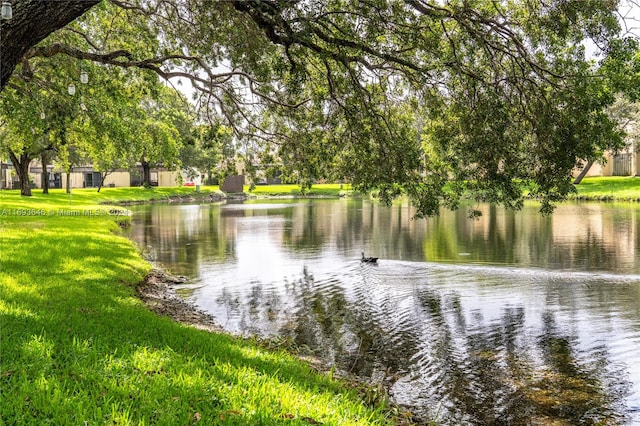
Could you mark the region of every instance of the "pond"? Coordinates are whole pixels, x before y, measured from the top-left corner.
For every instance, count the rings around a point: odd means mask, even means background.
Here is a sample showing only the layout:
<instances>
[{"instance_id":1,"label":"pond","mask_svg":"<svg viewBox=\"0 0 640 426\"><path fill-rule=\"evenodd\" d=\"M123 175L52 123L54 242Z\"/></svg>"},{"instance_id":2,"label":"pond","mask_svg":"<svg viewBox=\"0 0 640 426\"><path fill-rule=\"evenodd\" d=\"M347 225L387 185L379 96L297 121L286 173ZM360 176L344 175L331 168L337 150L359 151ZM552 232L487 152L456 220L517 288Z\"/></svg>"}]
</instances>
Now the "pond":
<instances>
[{"instance_id":1,"label":"pond","mask_svg":"<svg viewBox=\"0 0 640 426\"><path fill-rule=\"evenodd\" d=\"M212 314L230 332L279 339L317 356L330 365L388 388L393 400L425 419L435 419L442 424L640 424L640 204L575 203L561 205L551 217L541 217L533 203L516 213L488 205L477 206L484 213L479 220L468 219L465 209L424 220L414 219L411 203L401 202L388 207L363 199L333 200L255 200L220 204L135 206L131 237L172 272L189 276L193 282L178 289L181 295ZM360 262L361 253L380 258L377 265Z\"/></svg>"}]
</instances>

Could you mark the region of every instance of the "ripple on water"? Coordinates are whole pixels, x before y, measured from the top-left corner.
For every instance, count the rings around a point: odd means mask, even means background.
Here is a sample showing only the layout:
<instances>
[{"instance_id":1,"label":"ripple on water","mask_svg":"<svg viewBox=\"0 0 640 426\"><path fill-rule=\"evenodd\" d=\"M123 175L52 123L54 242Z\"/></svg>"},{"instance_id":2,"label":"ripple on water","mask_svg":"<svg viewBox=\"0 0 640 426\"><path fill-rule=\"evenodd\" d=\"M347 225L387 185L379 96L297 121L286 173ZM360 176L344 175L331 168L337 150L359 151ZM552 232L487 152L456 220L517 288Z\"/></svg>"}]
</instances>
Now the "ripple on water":
<instances>
[{"instance_id":1,"label":"ripple on water","mask_svg":"<svg viewBox=\"0 0 640 426\"><path fill-rule=\"evenodd\" d=\"M218 312L231 329L265 335L285 335L344 370L387 383L396 402L408 406L424 417L436 416L446 423L488 424L498 422L518 424L527 418L566 419L577 422L588 418L604 424L616 424L625 410L633 418L633 407L638 406L640 379L629 379L639 372L633 361L640 350L640 335L637 320L625 318L625 310L613 303L599 303L613 288L623 292L636 283L626 277L603 274L577 274L526 269L384 261L377 267L354 261L340 263L321 274L313 274L314 266L312 260L301 267L302 273L290 273L283 282L252 281L244 285L226 285L216 301Z\"/></svg>"},{"instance_id":2,"label":"ripple on water","mask_svg":"<svg viewBox=\"0 0 640 426\"><path fill-rule=\"evenodd\" d=\"M391 336L386 341L402 352L408 336L420 343L412 347L404 369L393 376L392 394L402 405L440 407L439 415L460 421L482 424L500 419L512 422L523 419L513 412L547 412L546 417L565 416L566 409L575 413L574 420L590 418L608 424L615 424L622 419L620 412L635 405L638 393L628 379L637 371L629 363L640 349L638 328L625 331L619 329L624 320L615 304L593 303L603 287L636 285L638 277L596 273L579 273L479 266L416 264L386 261L383 267L367 269L354 295L372 314L368 327L384 322L383 332ZM460 407L474 407L475 417L471 418ZM605 312L581 312L585 306L590 308L598 307ZM425 409L425 415L433 415L435 410ZM603 337L594 340L589 336L594 335ZM377 295L370 294L373 285ZM560 404L555 403L558 398L565 400Z\"/></svg>"},{"instance_id":3,"label":"ripple on water","mask_svg":"<svg viewBox=\"0 0 640 426\"><path fill-rule=\"evenodd\" d=\"M318 204L315 211L312 203L262 202L180 210L180 215L169 214L163 224L146 225L161 218L151 214L136 231L142 244L155 246L159 260L190 269L202 280L189 297L232 332L284 336L349 372L388 384L396 401L427 417L436 417L444 424L625 424L640 423L640 316L640 280L635 236L618 232L621 217L630 230L638 229L637 209L612 211L599 205L583 219L577 212L544 220L537 216L512 216L487 208L487 221L470 222L445 213L440 221L415 222L401 209L383 209L361 200ZM377 266L361 264L360 251L382 256ZM612 271L633 271L635 275L575 271L597 268ZM426 254L443 262L409 262L424 259ZM208 232L207 239L196 239Z\"/></svg>"}]
</instances>

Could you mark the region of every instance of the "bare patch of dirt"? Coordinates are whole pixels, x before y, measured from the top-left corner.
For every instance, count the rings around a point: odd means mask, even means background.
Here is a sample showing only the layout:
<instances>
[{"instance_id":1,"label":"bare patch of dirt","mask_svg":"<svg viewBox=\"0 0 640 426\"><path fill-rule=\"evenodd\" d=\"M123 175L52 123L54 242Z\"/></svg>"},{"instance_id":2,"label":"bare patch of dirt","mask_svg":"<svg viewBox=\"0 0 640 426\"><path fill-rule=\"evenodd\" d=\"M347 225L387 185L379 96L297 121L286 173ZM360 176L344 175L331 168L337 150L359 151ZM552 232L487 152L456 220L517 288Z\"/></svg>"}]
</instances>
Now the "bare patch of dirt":
<instances>
[{"instance_id":1,"label":"bare patch of dirt","mask_svg":"<svg viewBox=\"0 0 640 426\"><path fill-rule=\"evenodd\" d=\"M177 295L174 286L180 284L186 283L189 278L172 275L158 268L154 268L136 288L136 294L147 306L151 310L157 314L167 316L181 323L190 325L196 328L213 332L222 332L223 330L216 322L213 316L205 312L200 310Z\"/></svg>"}]
</instances>

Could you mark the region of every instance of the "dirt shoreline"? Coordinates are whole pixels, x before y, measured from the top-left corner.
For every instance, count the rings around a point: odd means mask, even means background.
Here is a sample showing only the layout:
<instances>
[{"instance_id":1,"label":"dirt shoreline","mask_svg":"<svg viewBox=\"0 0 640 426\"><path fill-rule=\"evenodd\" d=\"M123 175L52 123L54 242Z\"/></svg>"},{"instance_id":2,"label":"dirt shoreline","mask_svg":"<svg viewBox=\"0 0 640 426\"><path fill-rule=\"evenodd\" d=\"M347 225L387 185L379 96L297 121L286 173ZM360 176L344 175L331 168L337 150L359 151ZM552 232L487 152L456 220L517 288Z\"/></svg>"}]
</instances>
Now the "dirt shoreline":
<instances>
[{"instance_id":1,"label":"dirt shoreline","mask_svg":"<svg viewBox=\"0 0 640 426\"><path fill-rule=\"evenodd\" d=\"M142 200L127 200L114 202L118 205L123 206L149 204L163 204L182 203L205 202L216 202L239 198L234 195L231 195L219 193L194 193L192 194L172 195L165 198ZM103 204L115 204L112 201L107 201Z\"/></svg>"},{"instance_id":2,"label":"dirt shoreline","mask_svg":"<svg viewBox=\"0 0 640 426\"><path fill-rule=\"evenodd\" d=\"M186 283L190 280L186 277L173 275L155 265L151 271L142 282L136 286L136 296L143 301L150 310L160 315L166 316L180 323L202 330L215 333L228 333L216 322L214 317L181 298L176 292L174 286ZM388 389L374 385L356 377L347 372L337 370L332 373L349 385L358 388L363 396L363 400L371 402L377 400L387 398ZM397 425L426 424L424 420L415 416L407 409L387 401L390 405L395 420ZM298 354L299 359L309 364L311 368L322 374L332 370L331 366L325 364L320 358L313 356L302 356Z\"/></svg>"},{"instance_id":3,"label":"dirt shoreline","mask_svg":"<svg viewBox=\"0 0 640 426\"><path fill-rule=\"evenodd\" d=\"M127 200L114 202L112 201L106 201L100 204L126 206L147 204L202 203L212 203L231 200L232 201L254 199L288 199L303 198L308 199L339 198L343 198L345 195L338 195L334 196L330 195L261 195L242 193L195 193L191 194L173 195L164 198L153 199L145 200Z\"/></svg>"},{"instance_id":4,"label":"dirt shoreline","mask_svg":"<svg viewBox=\"0 0 640 426\"><path fill-rule=\"evenodd\" d=\"M177 322L202 330L214 333L232 334L217 323L213 316L185 300L177 294L174 286L190 282L188 277L173 275L154 264L151 272L135 288L136 296L152 311L159 315L168 317ZM333 369L323 361L319 357L307 355L293 354L298 358L306 362L317 372L325 373ZM334 371L335 375L352 383L356 382L365 385L366 383L353 377L349 373L341 371ZM274 347L268 342L254 336L255 342L263 344L267 347Z\"/></svg>"},{"instance_id":5,"label":"dirt shoreline","mask_svg":"<svg viewBox=\"0 0 640 426\"><path fill-rule=\"evenodd\" d=\"M144 281L136 286L136 294L138 298L142 300L149 309L157 314L169 317L178 322L211 332L224 332L224 330L215 320L213 316L199 309L190 303L178 296L173 286L179 284L183 284L187 282L189 278L172 275L155 265L150 273L145 277Z\"/></svg>"}]
</instances>

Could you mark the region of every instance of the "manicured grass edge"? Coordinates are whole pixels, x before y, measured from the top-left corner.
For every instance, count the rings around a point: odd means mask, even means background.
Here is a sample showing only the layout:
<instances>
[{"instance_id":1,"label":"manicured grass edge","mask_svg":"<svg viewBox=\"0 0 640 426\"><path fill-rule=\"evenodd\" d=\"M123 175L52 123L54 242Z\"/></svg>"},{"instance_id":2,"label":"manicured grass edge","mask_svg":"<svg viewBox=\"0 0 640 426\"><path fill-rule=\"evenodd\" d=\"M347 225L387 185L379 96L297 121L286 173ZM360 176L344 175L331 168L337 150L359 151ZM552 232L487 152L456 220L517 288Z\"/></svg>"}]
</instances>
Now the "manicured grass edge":
<instances>
[{"instance_id":1,"label":"manicured grass edge","mask_svg":"<svg viewBox=\"0 0 640 426\"><path fill-rule=\"evenodd\" d=\"M579 184L575 186L577 193L570 195L569 199L581 201L608 202L640 202L640 176L615 176L613 177L587 177Z\"/></svg>"}]
</instances>

